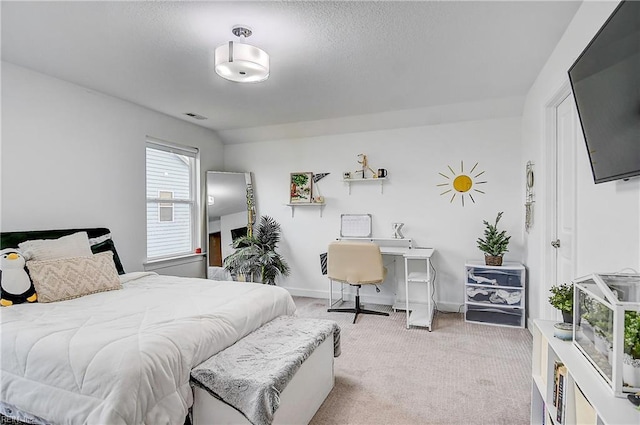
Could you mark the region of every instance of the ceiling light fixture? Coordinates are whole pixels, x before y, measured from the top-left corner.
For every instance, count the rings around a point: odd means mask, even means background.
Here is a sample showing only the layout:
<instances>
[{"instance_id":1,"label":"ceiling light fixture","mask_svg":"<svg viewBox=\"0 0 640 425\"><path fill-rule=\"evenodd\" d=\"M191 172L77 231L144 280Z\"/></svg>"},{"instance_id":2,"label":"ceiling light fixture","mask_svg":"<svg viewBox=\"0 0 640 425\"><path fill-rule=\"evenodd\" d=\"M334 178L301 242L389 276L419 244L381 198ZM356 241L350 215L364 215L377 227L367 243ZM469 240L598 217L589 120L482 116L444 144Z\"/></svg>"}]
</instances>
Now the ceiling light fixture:
<instances>
[{"instance_id":1,"label":"ceiling light fixture","mask_svg":"<svg viewBox=\"0 0 640 425\"><path fill-rule=\"evenodd\" d=\"M240 42L229 41L228 44L219 46L215 51L215 70L218 75L228 80L236 82L258 82L265 81L269 76L269 55L264 51L254 46L243 43L245 38L251 36L252 32L249 28L241 26L237 26L232 29L232 33L236 36L240 38Z\"/></svg>"}]
</instances>

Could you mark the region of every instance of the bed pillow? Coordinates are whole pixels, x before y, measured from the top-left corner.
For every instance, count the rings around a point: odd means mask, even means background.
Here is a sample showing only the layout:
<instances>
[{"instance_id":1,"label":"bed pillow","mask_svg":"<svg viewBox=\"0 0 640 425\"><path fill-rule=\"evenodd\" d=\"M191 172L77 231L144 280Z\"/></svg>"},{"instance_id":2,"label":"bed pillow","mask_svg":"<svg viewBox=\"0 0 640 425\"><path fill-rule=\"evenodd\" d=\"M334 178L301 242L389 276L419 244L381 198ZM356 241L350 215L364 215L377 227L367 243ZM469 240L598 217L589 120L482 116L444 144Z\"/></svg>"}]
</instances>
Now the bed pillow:
<instances>
[{"instance_id":1,"label":"bed pillow","mask_svg":"<svg viewBox=\"0 0 640 425\"><path fill-rule=\"evenodd\" d=\"M18 246L27 260L34 260L38 261L74 257L84 257L91 256L92 253L87 232L79 232L56 239L48 239L30 240L20 243Z\"/></svg>"},{"instance_id":2,"label":"bed pillow","mask_svg":"<svg viewBox=\"0 0 640 425\"><path fill-rule=\"evenodd\" d=\"M110 233L97 238L90 238L89 240L92 253L95 254L109 251L113 253L113 260L117 271L119 275L126 274L122 264L115 247L115 245L111 237Z\"/></svg>"},{"instance_id":3,"label":"bed pillow","mask_svg":"<svg viewBox=\"0 0 640 425\"><path fill-rule=\"evenodd\" d=\"M43 303L66 300L104 291L114 290L122 288L113 259L113 254L111 250L86 257L77 257L48 260L33 260L27 261L27 266L38 295L38 301Z\"/></svg>"}]
</instances>

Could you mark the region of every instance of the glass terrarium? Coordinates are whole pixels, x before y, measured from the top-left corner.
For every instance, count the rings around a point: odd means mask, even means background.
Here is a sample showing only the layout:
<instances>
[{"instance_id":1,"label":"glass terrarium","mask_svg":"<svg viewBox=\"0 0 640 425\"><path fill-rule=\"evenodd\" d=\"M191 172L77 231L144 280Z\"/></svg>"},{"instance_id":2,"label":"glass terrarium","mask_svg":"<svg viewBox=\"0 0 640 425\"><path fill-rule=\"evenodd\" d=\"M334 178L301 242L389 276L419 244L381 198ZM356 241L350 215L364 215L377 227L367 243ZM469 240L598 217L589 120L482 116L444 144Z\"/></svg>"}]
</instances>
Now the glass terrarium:
<instances>
[{"instance_id":1,"label":"glass terrarium","mask_svg":"<svg viewBox=\"0 0 640 425\"><path fill-rule=\"evenodd\" d=\"M640 275L633 274L592 274L573 281L574 285L574 328L573 343L586 357L604 378L611 387L616 396L624 397L626 393L640 391Z\"/></svg>"}]
</instances>

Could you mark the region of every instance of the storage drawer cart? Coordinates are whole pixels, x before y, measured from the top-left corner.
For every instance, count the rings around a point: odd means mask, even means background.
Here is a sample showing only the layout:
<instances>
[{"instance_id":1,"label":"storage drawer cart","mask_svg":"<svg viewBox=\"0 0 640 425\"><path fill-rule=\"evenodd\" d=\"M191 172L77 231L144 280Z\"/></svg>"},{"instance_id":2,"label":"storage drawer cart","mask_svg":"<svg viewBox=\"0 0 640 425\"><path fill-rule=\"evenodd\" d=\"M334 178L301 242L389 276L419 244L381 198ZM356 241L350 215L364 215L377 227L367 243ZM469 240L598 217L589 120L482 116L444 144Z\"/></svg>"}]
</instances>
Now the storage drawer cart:
<instances>
[{"instance_id":1,"label":"storage drawer cart","mask_svg":"<svg viewBox=\"0 0 640 425\"><path fill-rule=\"evenodd\" d=\"M506 262L501 266L488 266L479 261L468 261L465 265L465 321L479 323L503 326L520 327L525 327L526 316L525 283L525 269L522 264L514 262Z\"/></svg>"}]
</instances>

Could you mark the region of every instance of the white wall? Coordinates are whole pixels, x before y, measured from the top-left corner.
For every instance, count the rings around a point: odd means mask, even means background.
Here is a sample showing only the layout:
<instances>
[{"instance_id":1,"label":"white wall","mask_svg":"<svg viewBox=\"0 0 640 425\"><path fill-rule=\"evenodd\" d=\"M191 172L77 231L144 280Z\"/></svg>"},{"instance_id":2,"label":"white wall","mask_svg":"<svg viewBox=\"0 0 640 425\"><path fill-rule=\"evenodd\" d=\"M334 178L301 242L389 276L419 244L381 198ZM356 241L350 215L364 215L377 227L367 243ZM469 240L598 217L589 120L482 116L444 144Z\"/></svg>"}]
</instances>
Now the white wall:
<instances>
[{"instance_id":1,"label":"white wall","mask_svg":"<svg viewBox=\"0 0 640 425\"><path fill-rule=\"evenodd\" d=\"M548 289L552 282L552 272L544 260L550 256L551 224L548 216L553 200L548 198L546 189L549 183L547 142L545 120L545 107L568 80L567 71L617 5L617 2L584 2L536 80L526 98L522 121L523 156L521 160L522 166L529 160L536 162L536 201L535 210L536 222L530 234L525 236L525 261L529 269L529 314L531 318L541 318L556 319L557 312L547 303ZM577 249L576 277L599 271L616 271L628 267L640 270L640 182L637 178L627 182L621 181L595 185L591 174L584 141L580 138L577 162L577 225L576 229Z\"/></svg>"},{"instance_id":2,"label":"white wall","mask_svg":"<svg viewBox=\"0 0 640 425\"><path fill-rule=\"evenodd\" d=\"M249 170L253 172L258 215L271 215L282 225L283 236L280 251L292 267L291 277L277 282L297 294L324 298L328 293L328 281L320 272L319 254L326 251L327 244L339 235L340 213L371 213L373 217L373 235L379 237L392 237L391 222L404 222L404 235L414 239L414 246L436 247L434 262L437 269L437 296L441 308L457 309L463 301L464 259L482 259L482 254L476 247L476 240L483 233L482 219L493 221L498 211L505 211L501 226L514 235L505 260L518 261L522 260L523 192L520 182L521 132L520 118L503 118L427 126L229 145L225 146L225 168L229 170ZM331 172L317 184L327 203L322 212L317 208L295 208L295 217L288 206L289 173L298 171ZM439 173L449 174L448 165L459 171L463 160L467 173L475 162L479 162L476 172L485 171L481 179L489 182L479 186L486 194L475 194L475 205L468 198L464 208L459 202L449 203L450 196L441 196L442 188L436 185L447 181ZM388 168L388 177L382 194L378 183L352 184L350 196L342 177L343 171L353 171L358 168L357 155L361 153L367 154L372 168ZM393 295L392 283L386 282L379 300L389 301ZM375 297L374 288L363 288L363 299ZM404 272L399 260L399 273ZM395 270L389 262L391 275Z\"/></svg>"},{"instance_id":3,"label":"white wall","mask_svg":"<svg viewBox=\"0 0 640 425\"><path fill-rule=\"evenodd\" d=\"M223 169L222 145L214 132L103 94L7 63L2 61L2 183L2 231L104 226L110 228L120 256L127 271L141 270L146 255L145 208L145 139L147 135L181 144L200 148L202 182L207 170ZM180 269L176 273L204 276L204 263L201 259L198 265ZM202 237L206 228L203 214Z\"/></svg>"},{"instance_id":4,"label":"white wall","mask_svg":"<svg viewBox=\"0 0 640 425\"><path fill-rule=\"evenodd\" d=\"M208 233L213 233L222 231L221 230L221 220L219 219L215 220L213 220L208 222Z\"/></svg>"}]
</instances>

